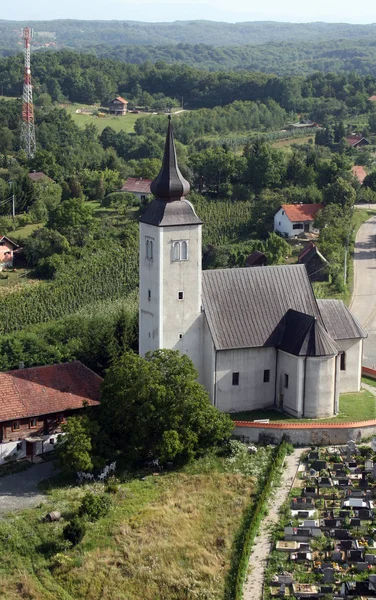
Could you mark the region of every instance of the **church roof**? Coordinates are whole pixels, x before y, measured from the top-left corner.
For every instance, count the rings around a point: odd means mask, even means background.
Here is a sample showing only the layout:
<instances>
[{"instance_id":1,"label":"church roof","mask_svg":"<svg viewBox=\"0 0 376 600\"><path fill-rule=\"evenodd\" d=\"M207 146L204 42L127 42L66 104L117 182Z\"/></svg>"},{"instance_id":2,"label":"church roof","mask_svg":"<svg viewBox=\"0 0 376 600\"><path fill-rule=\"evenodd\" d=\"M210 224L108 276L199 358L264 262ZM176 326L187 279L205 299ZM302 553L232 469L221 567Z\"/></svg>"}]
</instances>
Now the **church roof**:
<instances>
[{"instance_id":1,"label":"church roof","mask_svg":"<svg viewBox=\"0 0 376 600\"><path fill-rule=\"evenodd\" d=\"M346 306L341 300L329 299L319 299L317 301L320 312L326 328L329 333L334 340L351 339L363 338L367 337L367 333L363 329L357 320Z\"/></svg>"},{"instance_id":2,"label":"church roof","mask_svg":"<svg viewBox=\"0 0 376 600\"><path fill-rule=\"evenodd\" d=\"M185 180L180 171L177 162L176 151L171 122L171 118L169 118L167 135L165 145L163 161L161 169L157 177L151 184L151 191L155 197L147 206L145 211L140 219L141 222L156 226L177 226L198 224L202 223L195 211L193 205L184 197L189 193L190 189L189 183Z\"/></svg>"},{"instance_id":3,"label":"church roof","mask_svg":"<svg viewBox=\"0 0 376 600\"><path fill-rule=\"evenodd\" d=\"M315 297L304 265L283 265L280 266L259 267L255 269L244 268L211 270L203 271L203 305L215 348L219 350L268 346L277 346L281 341L285 327L284 318L288 310L292 309L316 317L318 323L323 324Z\"/></svg>"},{"instance_id":4,"label":"church roof","mask_svg":"<svg viewBox=\"0 0 376 600\"><path fill-rule=\"evenodd\" d=\"M325 329L315 317L292 309L290 309L286 314L284 321L284 329L280 344L279 343L278 348L296 356L312 356L316 357L323 356L336 356L338 352L337 346Z\"/></svg>"}]
</instances>

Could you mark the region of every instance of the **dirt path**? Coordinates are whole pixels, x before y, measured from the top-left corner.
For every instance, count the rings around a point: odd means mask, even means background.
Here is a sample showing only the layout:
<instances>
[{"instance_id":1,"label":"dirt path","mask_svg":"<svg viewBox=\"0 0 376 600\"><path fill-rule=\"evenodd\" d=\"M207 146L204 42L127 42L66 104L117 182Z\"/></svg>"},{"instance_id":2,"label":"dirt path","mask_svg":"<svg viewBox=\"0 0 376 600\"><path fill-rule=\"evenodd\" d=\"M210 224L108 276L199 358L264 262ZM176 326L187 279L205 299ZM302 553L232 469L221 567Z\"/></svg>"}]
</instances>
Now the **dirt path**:
<instances>
[{"instance_id":1,"label":"dirt path","mask_svg":"<svg viewBox=\"0 0 376 600\"><path fill-rule=\"evenodd\" d=\"M43 480L52 476L54 472L52 461L44 463L36 464L26 471L5 476L0 479L0 515L17 510L21 510L35 506L46 500L46 496L38 490L38 484Z\"/></svg>"},{"instance_id":2,"label":"dirt path","mask_svg":"<svg viewBox=\"0 0 376 600\"><path fill-rule=\"evenodd\" d=\"M243 600L262 600L262 596L264 577L264 573L271 547L270 532L272 526L278 522L280 506L284 503L290 491L298 469L301 455L306 449L298 448L291 455L287 456L285 461L286 465L282 477L280 486L270 501L268 514L261 524L259 535L257 536L249 562L249 573L244 586L243 595Z\"/></svg>"}]
</instances>

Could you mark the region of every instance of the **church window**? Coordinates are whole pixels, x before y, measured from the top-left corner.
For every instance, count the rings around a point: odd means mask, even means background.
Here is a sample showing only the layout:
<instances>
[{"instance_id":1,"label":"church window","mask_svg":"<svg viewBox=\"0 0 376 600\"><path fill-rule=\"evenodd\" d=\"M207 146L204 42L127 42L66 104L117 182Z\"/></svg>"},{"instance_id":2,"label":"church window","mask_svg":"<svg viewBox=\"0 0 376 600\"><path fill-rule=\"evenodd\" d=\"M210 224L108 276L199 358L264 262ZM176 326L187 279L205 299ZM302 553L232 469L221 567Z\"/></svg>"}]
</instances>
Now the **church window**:
<instances>
[{"instance_id":1,"label":"church window","mask_svg":"<svg viewBox=\"0 0 376 600\"><path fill-rule=\"evenodd\" d=\"M188 243L185 239L181 241L177 241L173 242L172 249L172 260L175 261L183 261L188 260Z\"/></svg>"},{"instance_id":2,"label":"church window","mask_svg":"<svg viewBox=\"0 0 376 600\"><path fill-rule=\"evenodd\" d=\"M181 244L181 260L187 260L188 258L188 245L186 241L182 241Z\"/></svg>"},{"instance_id":3,"label":"church window","mask_svg":"<svg viewBox=\"0 0 376 600\"><path fill-rule=\"evenodd\" d=\"M341 371L345 371L346 369L346 353L344 352L343 351L340 355L340 369Z\"/></svg>"},{"instance_id":4,"label":"church window","mask_svg":"<svg viewBox=\"0 0 376 600\"><path fill-rule=\"evenodd\" d=\"M183 337L183 333L180 333L179 335L179 339L182 339Z\"/></svg>"},{"instance_id":5,"label":"church window","mask_svg":"<svg viewBox=\"0 0 376 600\"><path fill-rule=\"evenodd\" d=\"M232 385L239 385L239 372L233 372L232 375Z\"/></svg>"},{"instance_id":6,"label":"church window","mask_svg":"<svg viewBox=\"0 0 376 600\"><path fill-rule=\"evenodd\" d=\"M287 388L288 388L289 384L289 376L288 374L284 374L284 387Z\"/></svg>"},{"instance_id":7,"label":"church window","mask_svg":"<svg viewBox=\"0 0 376 600\"><path fill-rule=\"evenodd\" d=\"M184 293L183 291L179 291L178 294L178 300L183 300L184 298Z\"/></svg>"},{"instance_id":8,"label":"church window","mask_svg":"<svg viewBox=\"0 0 376 600\"><path fill-rule=\"evenodd\" d=\"M148 299L150 302L151 298L151 291L152 290L148 289Z\"/></svg>"},{"instance_id":9,"label":"church window","mask_svg":"<svg viewBox=\"0 0 376 600\"><path fill-rule=\"evenodd\" d=\"M263 381L265 383L269 382L270 380L270 370L268 369L266 370L264 370Z\"/></svg>"},{"instance_id":10,"label":"church window","mask_svg":"<svg viewBox=\"0 0 376 600\"><path fill-rule=\"evenodd\" d=\"M174 242L173 247L173 260L176 261L180 261L181 254L180 250L181 250L180 246L180 242Z\"/></svg>"},{"instance_id":11,"label":"church window","mask_svg":"<svg viewBox=\"0 0 376 600\"><path fill-rule=\"evenodd\" d=\"M146 258L150 260L153 260L153 241L149 239L146 239Z\"/></svg>"}]
</instances>

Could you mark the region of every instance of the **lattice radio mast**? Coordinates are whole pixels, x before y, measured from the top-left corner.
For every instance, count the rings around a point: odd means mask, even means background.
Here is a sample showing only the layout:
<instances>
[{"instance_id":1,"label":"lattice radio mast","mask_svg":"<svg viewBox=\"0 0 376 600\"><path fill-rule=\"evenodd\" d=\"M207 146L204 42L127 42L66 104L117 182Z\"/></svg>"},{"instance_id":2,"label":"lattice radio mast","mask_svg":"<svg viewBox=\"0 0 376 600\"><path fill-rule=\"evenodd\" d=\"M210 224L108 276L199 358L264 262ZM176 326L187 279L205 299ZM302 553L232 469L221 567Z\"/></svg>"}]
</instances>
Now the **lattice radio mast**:
<instances>
[{"instance_id":1,"label":"lattice radio mast","mask_svg":"<svg viewBox=\"0 0 376 600\"><path fill-rule=\"evenodd\" d=\"M33 29L26 27L21 30L24 43L24 64L25 68L24 73L23 96L21 133L21 146L25 151L29 159L33 158L35 156L36 148L36 144L34 118L34 111L31 78L30 55L30 41L33 35Z\"/></svg>"}]
</instances>

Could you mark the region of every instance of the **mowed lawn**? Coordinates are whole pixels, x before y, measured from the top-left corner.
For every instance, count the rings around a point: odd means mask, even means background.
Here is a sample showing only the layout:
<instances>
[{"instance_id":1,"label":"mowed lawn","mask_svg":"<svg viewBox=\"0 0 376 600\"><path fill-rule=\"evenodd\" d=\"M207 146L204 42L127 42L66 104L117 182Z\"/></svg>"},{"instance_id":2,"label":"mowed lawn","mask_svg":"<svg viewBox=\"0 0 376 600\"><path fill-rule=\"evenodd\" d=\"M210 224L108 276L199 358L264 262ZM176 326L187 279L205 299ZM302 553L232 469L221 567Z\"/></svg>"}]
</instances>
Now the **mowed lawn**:
<instances>
[{"instance_id":1,"label":"mowed lawn","mask_svg":"<svg viewBox=\"0 0 376 600\"><path fill-rule=\"evenodd\" d=\"M268 419L272 422L287 422L296 423L300 422L305 423L312 421L314 423L320 422L325 423L330 423L356 421L363 421L376 419L376 396L367 390L363 390L358 393L341 394L340 399L340 410L338 415L334 418L318 419L313 420L292 418L287 415L275 410L259 410L235 413L229 414L233 420L246 420L250 421L262 419Z\"/></svg>"},{"instance_id":2,"label":"mowed lawn","mask_svg":"<svg viewBox=\"0 0 376 600\"><path fill-rule=\"evenodd\" d=\"M121 483L116 494L111 494L113 505L108 516L88 525L84 539L75 549L64 545L62 530L67 521L77 513L83 495L87 490L104 491L100 483L82 487L54 485L49 491L48 501L41 507L10 515L7 519L0 520L0 589L6 591L6 600L25 598L32 600L174 600L198 599L223 600L226 575L230 565L234 537L240 525L244 509L249 505L261 474L270 468L271 449L261 448L257 455L251 456L245 451L241 458L222 458L212 455L195 462L179 472L151 475L142 480L142 473ZM44 523L41 518L51 510L60 510L65 520L57 523Z\"/></svg>"},{"instance_id":3,"label":"mowed lawn","mask_svg":"<svg viewBox=\"0 0 376 600\"><path fill-rule=\"evenodd\" d=\"M141 112L137 114L129 112L126 115L117 117L108 115L109 116L99 117L94 115L75 112L79 109L92 110L92 111L99 110L100 107L95 107L87 105L75 104L63 104L62 107L64 107L78 126L83 128L88 124L93 124L97 127L99 134L107 127L111 127L117 132L122 130L128 133L132 133L134 130L134 126L137 120L144 117L149 116L150 113L143 113Z\"/></svg>"}]
</instances>

